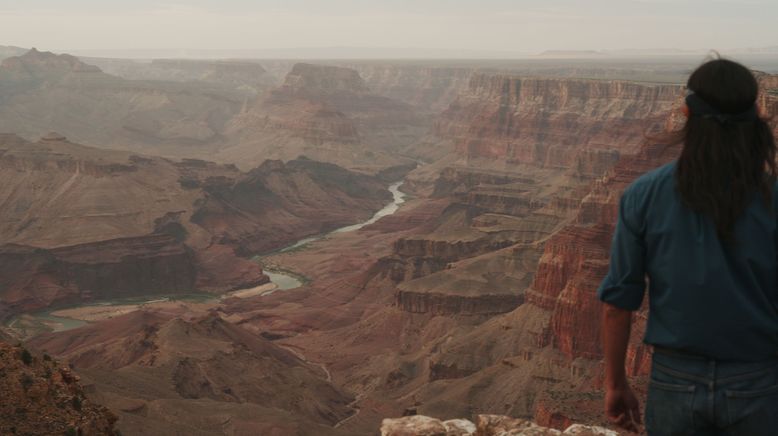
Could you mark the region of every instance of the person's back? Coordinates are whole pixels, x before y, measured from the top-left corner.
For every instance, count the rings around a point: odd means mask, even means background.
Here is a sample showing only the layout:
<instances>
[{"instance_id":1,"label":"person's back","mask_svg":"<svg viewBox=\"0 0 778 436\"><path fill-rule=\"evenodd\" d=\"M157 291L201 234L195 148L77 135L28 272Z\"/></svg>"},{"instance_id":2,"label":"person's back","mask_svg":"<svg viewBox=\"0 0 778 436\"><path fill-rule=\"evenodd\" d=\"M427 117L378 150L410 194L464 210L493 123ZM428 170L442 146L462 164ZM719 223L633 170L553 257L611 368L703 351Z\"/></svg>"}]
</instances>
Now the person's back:
<instances>
[{"instance_id":1,"label":"person's back","mask_svg":"<svg viewBox=\"0 0 778 436\"><path fill-rule=\"evenodd\" d=\"M641 176L625 190L620 203L619 219L613 241L610 271L598 290L598 297L606 303L603 315L603 335L606 358L606 413L617 424L631 428L639 418L638 405L627 384L624 372L624 355L629 335L630 312L641 307L647 276L649 285L649 317L644 342L655 345L645 422L650 435L716 434L751 435L774 434L778 428L778 234L776 227L778 191L775 187L775 145L770 128L758 117L755 105L758 89L755 79L745 67L730 61L716 59L701 66L688 80L687 121L683 131L684 148L678 160Z\"/></svg>"}]
</instances>

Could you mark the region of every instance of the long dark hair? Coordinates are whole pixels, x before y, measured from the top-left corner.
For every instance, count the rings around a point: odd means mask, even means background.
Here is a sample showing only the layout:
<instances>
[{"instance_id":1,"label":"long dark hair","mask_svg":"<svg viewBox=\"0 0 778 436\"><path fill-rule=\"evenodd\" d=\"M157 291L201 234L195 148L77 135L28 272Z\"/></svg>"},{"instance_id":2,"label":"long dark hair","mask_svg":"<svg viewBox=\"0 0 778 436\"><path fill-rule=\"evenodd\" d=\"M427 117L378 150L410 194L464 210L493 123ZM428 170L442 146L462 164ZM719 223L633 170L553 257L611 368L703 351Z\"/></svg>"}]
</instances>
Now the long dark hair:
<instances>
[{"instance_id":1,"label":"long dark hair","mask_svg":"<svg viewBox=\"0 0 778 436\"><path fill-rule=\"evenodd\" d=\"M677 165L677 186L683 202L694 211L707 215L713 220L719 237L722 241L734 242L735 223L756 195L761 194L766 206L772 210L772 191L776 178L776 145L771 129L766 121L758 116L755 107L759 92L758 82L750 70L739 63L724 59L714 59L703 64L692 73L687 82L687 88L691 95L687 98L688 118L682 130L683 146Z\"/></svg>"}]
</instances>

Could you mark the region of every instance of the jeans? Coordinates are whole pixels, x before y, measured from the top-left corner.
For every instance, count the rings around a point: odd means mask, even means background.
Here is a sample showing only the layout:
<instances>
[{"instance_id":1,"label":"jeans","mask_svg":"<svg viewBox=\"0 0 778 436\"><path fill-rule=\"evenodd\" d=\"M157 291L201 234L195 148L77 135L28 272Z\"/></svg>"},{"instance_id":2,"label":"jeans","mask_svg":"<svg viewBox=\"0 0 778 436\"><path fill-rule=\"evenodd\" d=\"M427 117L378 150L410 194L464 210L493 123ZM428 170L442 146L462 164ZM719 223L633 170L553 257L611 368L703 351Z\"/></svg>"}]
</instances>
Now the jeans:
<instances>
[{"instance_id":1,"label":"jeans","mask_svg":"<svg viewBox=\"0 0 778 436\"><path fill-rule=\"evenodd\" d=\"M657 348L654 353L645 414L645 423L649 436L691 435L768 436L778 435L778 359L759 362L743 362L721 361Z\"/></svg>"}]
</instances>

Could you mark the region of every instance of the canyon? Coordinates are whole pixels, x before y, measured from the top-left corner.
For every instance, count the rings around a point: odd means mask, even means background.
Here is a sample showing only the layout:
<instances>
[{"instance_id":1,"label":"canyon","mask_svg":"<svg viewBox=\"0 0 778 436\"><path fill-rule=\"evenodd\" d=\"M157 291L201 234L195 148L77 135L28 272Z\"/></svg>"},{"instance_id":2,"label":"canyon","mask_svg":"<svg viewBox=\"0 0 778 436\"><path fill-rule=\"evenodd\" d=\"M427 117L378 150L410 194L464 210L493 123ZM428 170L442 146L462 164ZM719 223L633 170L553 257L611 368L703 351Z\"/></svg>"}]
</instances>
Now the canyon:
<instances>
[{"instance_id":1,"label":"canyon","mask_svg":"<svg viewBox=\"0 0 778 436\"><path fill-rule=\"evenodd\" d=\"M121 434L168 433L207 434L376 434L384 418L419 415L396 423L428 421L437 429L449 420L492 418L519 427L531 420L555 435L575 424L608 426L601 415L602 351L599 342L599 304L594 293L605 273L619 194L639 175L677 157L678 145L662 143L660 134L678 128L683 90L676 67L608 67L485 62L250 61L96 60L33 51L7 56L0 67L0 114L28 114L0 126L0 194L0 315L6 321L20 314L122 298L208 294L219 299L154 301L62 331L39 332L25 339L7 325L0 329L0 340L23 340L28 349L69 363L80 378L86 398L113 411ZM651 350L640 342L647 314L644 307L635 319L628 357L628 371L639 395L645 395ZM760 72L761 105L770 114L778 110L778 76ZM287 273L298 279L294 286L269 292L267 271ZM110 110L79 100L100 87L110 98ZM379 219L369 219L392 200L389 185L405 200ZM155 120L144 136L127 127L130 119ZM190 127L205 120L210 131L192 139ZM155 104L128 107L151 96Z\"/></svg>"},{"instance_id":2,"label":"canyon","mask_svg":"<svg viewBox=\"0 0 778 436\"><path fill-rule=\"evenodd\" d=\"M255 286L268 282L259 265L249 260L248 256L280 248L302 237L319 234L371 216L391 198L383 180L303 158L287 162L269 161L245 174L233 166L191 159L178 162L120 151L97 149L72 143L62 135L51 134L34 143L13 135L0 136L0 165L2 217L0 256L3 260L0 275L0 313L4 315L91 300L162 293L223 292Z\"/></svg>"}]
</instances>

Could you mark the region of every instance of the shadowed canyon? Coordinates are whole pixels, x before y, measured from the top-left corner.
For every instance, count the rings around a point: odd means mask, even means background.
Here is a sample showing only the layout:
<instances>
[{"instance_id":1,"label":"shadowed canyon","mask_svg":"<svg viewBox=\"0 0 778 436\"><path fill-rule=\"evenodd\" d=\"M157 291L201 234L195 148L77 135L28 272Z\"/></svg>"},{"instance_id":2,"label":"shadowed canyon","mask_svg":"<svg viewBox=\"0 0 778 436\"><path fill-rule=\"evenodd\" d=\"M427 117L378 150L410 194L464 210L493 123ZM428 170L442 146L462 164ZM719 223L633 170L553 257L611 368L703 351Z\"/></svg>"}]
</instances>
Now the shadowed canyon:
<instances>
[{"instance_id":1,"label":"shadowed canyon","mask_svg":"<svg viewBox=\"0 0 778 436\"><path fill-rule=\"evenodd\" d=\"M678 126L685 76L699 59L630 63L456 61L208 60L79 58L66 54L10 48L0 51L0 367L14 376L3 382L23 406L1 405L0 434L34 418L53 432L67 432L59 420L86 434L184 434L377 435L383 419L418 414L445 420L503 414L562 431L576 423L608 427L601 413L603 373L599 304L594 293L606 271L619 196L632 179L678 156L679 146L657 139ZM651 350L641 342L646 316L645 306L635 320L627 365L639 393L645 393ZM762 87L760 103L768 114L778 114L778 75L756 71ZM85 411L80 421L58 400Z\"/></svg>"}]
</instances>

